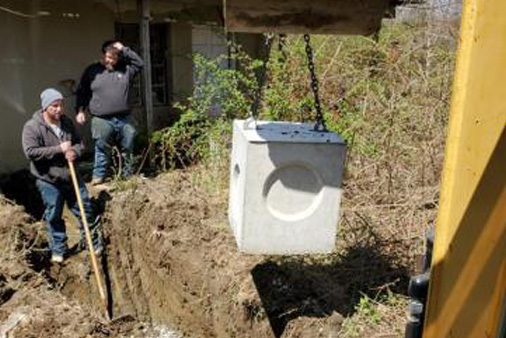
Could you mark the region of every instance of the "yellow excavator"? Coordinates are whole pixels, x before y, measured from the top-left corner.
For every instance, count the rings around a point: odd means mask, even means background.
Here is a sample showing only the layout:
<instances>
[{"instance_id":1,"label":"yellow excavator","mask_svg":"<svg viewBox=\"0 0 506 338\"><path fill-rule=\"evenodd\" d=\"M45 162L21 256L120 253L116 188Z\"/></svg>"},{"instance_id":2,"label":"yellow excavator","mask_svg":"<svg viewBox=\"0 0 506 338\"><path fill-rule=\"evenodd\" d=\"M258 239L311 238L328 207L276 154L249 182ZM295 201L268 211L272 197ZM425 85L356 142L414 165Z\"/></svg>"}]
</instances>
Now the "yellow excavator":
<instances>
[{"instance_id":1,"label":"yellow excavator","mask_svg":"<svg viewBox=\"0 0 506 338\"><path fill-rule=\"evenodd\" d=\"M506 83L506 0L464 0L460 37L442 179L439 210L434 239L430 241L428 273L412 279L410 294L415 298L406 337L442 338L483 337L506 337ZM274 1L224 0L225 22L228 31L276 33L345 34L371 35L378 31L385 13L389 13L403 0L294 0Z\"/></svg>"}]
</instances>

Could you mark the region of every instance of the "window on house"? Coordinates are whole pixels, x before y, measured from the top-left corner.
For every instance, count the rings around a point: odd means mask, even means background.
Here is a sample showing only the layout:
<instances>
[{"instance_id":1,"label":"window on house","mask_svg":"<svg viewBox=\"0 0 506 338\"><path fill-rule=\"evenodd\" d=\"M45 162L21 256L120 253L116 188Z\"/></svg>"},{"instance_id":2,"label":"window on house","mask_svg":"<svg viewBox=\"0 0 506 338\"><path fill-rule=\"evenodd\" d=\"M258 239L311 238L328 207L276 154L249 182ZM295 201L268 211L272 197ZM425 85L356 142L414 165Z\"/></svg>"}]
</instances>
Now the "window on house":
<instances>
[{"instance_id":1,"label":"window on house","mask_svg":"<svg viewBox=\"0 0 506 338\"><path fill-rule=\"evenodd\" d=\"M152 80L153 102L154 106L169 105L169 99L168 62L166 55L168 55L167 40L168 26L165 24L152 24L150 27L150 44L151 62ZM139 25L134 23L116 23L115 28L116 38L125 44L141 55L140 46L140 38ZM130 103L137 106L142 104L141 85L141 77L137 76L131 89L130 98Z\"/></svg>"}]
</instances>

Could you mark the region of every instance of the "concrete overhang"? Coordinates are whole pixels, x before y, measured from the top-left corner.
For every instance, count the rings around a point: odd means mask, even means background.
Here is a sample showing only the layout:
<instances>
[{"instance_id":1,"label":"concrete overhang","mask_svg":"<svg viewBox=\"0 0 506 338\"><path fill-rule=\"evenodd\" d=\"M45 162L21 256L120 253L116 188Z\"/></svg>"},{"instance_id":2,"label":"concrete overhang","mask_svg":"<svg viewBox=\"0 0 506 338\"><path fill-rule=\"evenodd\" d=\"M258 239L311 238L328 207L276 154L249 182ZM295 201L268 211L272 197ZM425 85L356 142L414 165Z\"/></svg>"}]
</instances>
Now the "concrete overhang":
<instances>
[{"instance_id":1,"label":"concrete overhang","mask_svg":"<svg viewBox=\"0 0 506 338\"><path fill-rule=\"evenodd\" d=\"M292 33L370 35L380 30L382 18L393 15L396 6L424 2L423 0L274 0L148 0L151 15L154 21L179 21L199 23L212 22L225 26L226 30L232 32L265 33ZM133 14L137 12L137 0L122 1L110 0L93 0L109 7L112 11Z\"/></svg>"},{"instance_id":2,"label":"concrete overhang","mask_svg":"<svg viewBox=\"0 0 506 338\"><path fill-rule=\"evenodd\" d=\"M224 0L225 25L228 31L239 32L254 32L293 33L370 35L380 30L382 17L391 16L396 6L414 2L419 3L424 0L288 0L278 1L266 0Z\"/></svg>"}]
</instances>

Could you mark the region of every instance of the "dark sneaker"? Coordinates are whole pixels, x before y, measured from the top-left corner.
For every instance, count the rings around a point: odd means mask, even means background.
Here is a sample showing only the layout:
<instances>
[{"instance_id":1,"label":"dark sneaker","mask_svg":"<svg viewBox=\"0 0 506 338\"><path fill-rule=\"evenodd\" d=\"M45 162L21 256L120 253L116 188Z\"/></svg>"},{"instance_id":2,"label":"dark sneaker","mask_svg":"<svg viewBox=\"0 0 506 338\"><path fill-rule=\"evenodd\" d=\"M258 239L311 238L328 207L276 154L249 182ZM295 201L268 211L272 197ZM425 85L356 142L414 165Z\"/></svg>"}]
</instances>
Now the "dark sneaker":
<instances>
[{"instance_id":1,"label":"dark sneaker","mask_svg":"<svg viewBox=\"0 0 506 338\"><path fill-rule=\"evenodd\" d=\"M77 245L76 248L76 253L79 253L85 250L86 250L87 245L86 244L86 240L82 239L81 239Z\"/></svg>"},{"instance_id":2,"label":"dark sneaker","mask_svg":"<svg viewBox=\"0 0 506 338\"><path fill-rule=\"evenodd\" d=\"M86 247L84 243L82 241L78 241L80 242L76 244L69 249L68 254L70 256L78 254L83 251Z\"/></svg>"}]
</instances>

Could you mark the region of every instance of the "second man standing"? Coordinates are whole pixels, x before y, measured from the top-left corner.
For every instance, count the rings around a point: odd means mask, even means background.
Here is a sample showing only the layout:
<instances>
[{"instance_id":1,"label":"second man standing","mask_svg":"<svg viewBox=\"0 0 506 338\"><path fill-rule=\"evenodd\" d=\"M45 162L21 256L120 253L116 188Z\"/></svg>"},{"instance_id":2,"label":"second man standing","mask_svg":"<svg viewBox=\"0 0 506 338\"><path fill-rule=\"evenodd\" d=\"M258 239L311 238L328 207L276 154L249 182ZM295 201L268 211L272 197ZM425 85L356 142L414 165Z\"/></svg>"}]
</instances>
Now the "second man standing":
<instances>
[{"instance_id":1,"label":"second man standing","mask_svg":"<svg viewBox=\"0 0 506 338\"><path fill-rule=\"evenodd\" d=\"M136 75L143 67L143 61L134 51L117 41L106 41L102 46L102 56L101 60L87 67L82 77L77 91L76 106L77 115L76 120L79 124L83 124L87 121L86 110L91 114L91 130L95 145L95 152L92 185L103 183L108 176L111 159L112 148L115 144L120 148L124 162L123 171L124 178L133 175L133 144L136 131L132 123L131 110L128 104L130 88Z\"/></svg>"}]
</instances>

